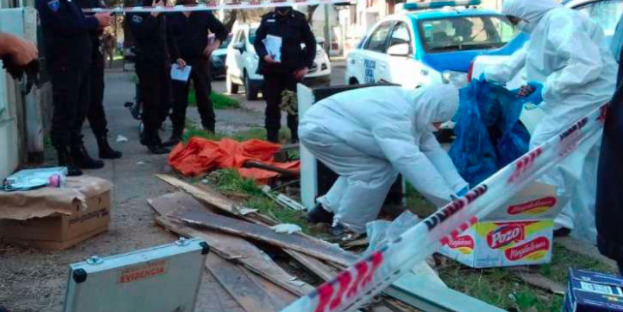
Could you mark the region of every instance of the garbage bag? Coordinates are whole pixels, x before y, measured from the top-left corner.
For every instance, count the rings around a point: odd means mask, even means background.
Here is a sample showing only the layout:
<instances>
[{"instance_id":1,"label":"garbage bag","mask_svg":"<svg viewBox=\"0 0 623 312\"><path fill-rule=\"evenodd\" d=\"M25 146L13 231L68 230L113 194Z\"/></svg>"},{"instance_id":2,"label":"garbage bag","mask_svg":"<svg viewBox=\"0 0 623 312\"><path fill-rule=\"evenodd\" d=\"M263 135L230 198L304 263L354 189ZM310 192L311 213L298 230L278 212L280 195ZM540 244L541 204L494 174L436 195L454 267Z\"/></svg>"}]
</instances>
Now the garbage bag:
<instances>
[{"instance_id":1,"label":"garbage bag","mask_svg":"<svg viewBox=\"0 0 623 312\"><path fill-rule=\"evenodd\" d=\"M489 82L483 79L474 79L469 85L460 90L460 102L458 111L454 121L456 122L454 130L456 138L450 149L449 154L459 173L473 187L483 181L505 166L529 151L530 134L519 120L524 102L514 91L510 91L498 84Z\"/></svg>"}]
</instances>

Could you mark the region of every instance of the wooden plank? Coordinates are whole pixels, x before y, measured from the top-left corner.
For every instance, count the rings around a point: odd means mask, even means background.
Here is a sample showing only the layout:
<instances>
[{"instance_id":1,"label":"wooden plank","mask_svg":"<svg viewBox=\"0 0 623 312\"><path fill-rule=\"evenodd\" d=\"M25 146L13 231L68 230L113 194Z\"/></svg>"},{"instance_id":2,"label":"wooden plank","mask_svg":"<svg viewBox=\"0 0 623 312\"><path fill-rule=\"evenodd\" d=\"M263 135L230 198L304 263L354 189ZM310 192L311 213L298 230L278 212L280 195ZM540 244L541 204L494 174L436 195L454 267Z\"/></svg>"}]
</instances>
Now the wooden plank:
<instances>
[{"instance_id":1,"label":"wooden plank","mask_svg":"<svg viewBox=\"0 0 623 312\"><path fill-rule=\"evenodd\" d=\"M566 291L566 287L554 281L539 274L531 273L520 273L518 275L520 279L530 285L550 292L554 294L564 296Z\"/></svg>"},{"instance_id":2,"label":"wooden plank","mask_svg":"<svg viewBox=\"0 0 623 312\"><path fill-rule=\"evenodd\" d=\"M243 269L238 265L230 263L214 254L209 254L206 260L206 268L214 275L217 280L247 312L276 312L281 308L274 304L275 298L273 298L259 285L246 275Z\"/></svg>"},{"instance_id":3,"label":"wooden plank","mask_svg":"<svg viewBox=\"0 0 623 312\"><path fill-rule=\"evenodd\" d=\"M264 289L275 301L275 303L280 309L285 307L299 298L299 297L292 294L275 285L269 281L247 270L246 274L254 281Z\"/></svg>"},{"instance_id":4,"label":"wooden plank","mask_svg":"<svg viewBox=\"0 0 623 312\"><path fill-rule=\"evenodd\" d=\"M157 174L156 177L177 188L191 195L201 202L207 205L212 206L220 210L242 218L250 222L268 224L273 225L277 223L275 220L264 215L252 213L248 215L242 215L239 208L230 200L209 187L204 185L201 189L195 186L168 175Z\"/></svg>"},{"instance_id":5,"label":"wooden plank","mask_svg":"<svg viewBox=\"0 0 623 312\"><path fill-rule=\"evenodd\" d=\"M347 266L357 260L357 256L353 255L333 246L302 236L294 234L277 233L265 226L246 222L218 215L209 212L187 211L175 216L188 223L202 226L242 237L253 239L274 245L279 247L291 249L317 258Z\"/></svg>"},{"instance_id":6,"label":"wooden plank","mask_svg":"<svg viewBox=\"0 0 623 312\"><path fill-rule=\"evenodd\" d=\"M315 289L311 286L306 284L300 285L300 281L297 281L295 277L289 274L279 266L265 253L260 249L251 243L241 238L203 229L200 230L192 228L185 224L178 223L171 219L161 216L155 218L156 222L171 231L183 236L200 238L206 241L211 247L213 251L226 259L237 261L248 269L290 292L295 295L300 296L305 294ZM199 202L189 195L182 192L164 195L158 198L148 200L153 209L162 214L168 215L176 209L183 211L201 211L205 208Z\"/></svg>"},{"instance_id":7,"label":"wooden plank","mask_svg":"<svg viewBox=\"0 0 623 312\"><path fill-rule=\"evenodd\" d=\"M245 240L218 233L205 232L193 229L185 225L176 223L172 220L160 216L156 218L156 222L173 232L177 233L183 236L200 238L205 240L212 248L213 252L225 259L234 261L242 265L249 270L259 275L294 295L301 296L313 291L315 288L307 284L303 283L295 277L289 274L275 263L261 250Z\"/></svg>"},{"instance_id":8,"label":"wooden plank","mask_svg":"<svg viewBox=\"0 0 623 312\"><path fill-rule=\"evenodd\" d=\"M298 262L320 278L325 281L329 281L336 277L339 272L340 271L328 265L317 259L312 257L293 250L284 249L284 253L285 252Z\"/></svg>"}]
</instances>

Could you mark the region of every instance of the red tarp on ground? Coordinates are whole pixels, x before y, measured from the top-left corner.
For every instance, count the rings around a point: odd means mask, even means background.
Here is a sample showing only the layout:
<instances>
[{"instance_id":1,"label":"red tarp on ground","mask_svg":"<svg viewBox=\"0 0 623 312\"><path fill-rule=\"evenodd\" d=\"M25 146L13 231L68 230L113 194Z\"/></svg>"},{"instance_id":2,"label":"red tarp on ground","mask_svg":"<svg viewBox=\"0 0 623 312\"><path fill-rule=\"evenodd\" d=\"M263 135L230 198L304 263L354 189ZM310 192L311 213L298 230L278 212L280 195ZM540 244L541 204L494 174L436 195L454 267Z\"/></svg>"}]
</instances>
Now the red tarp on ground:
<instances>
[{"instance_id":1,"label":"red tarp on ground","mask_svg":"<svg viewBox=\"0 0 623 312\"><path fill-rule=\"evenodd\" d=\"M277 177L280 174L270 171L253 168L242 168L246 161L252 160L264 163L284 169L296 171L300 170L300 161L281 163L274 162L274 154L281 149L281 145L255 139L241 142L225 138L219 141L214 141L199 137L192 137L186 145L178 144L171 152L168 159L169 164L185 176L194 176L199 175L211 170L223 168L236 168L240 175L244 177L260 181L264 181L271 178Z\"/></svg>"}]
</instances>

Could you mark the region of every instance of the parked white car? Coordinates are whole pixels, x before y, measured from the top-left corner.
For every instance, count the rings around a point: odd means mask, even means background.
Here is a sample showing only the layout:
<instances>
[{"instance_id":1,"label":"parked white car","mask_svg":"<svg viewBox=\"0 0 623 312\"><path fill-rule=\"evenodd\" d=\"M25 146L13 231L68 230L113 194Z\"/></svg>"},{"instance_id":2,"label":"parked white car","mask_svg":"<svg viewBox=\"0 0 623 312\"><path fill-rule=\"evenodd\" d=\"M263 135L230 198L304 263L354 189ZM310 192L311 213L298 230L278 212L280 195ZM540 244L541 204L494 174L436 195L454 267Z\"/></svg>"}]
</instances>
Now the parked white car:
<instances>
[{"instance_id":1,"label":"parked white car","mask_svg":"<svg viewBox=\"0 0 623 312\"><path fill-rule=\"evenodd\" d=\"M620 16L623 12L623 0L571 0L563 2L565 6L579 11L590 16L593 20L604 28L604 32L608 41L610 41L613 35ZM508 56L478 56L473 63L471 76L478 77L483 73L487 67L493 66L497 66L507 61ZM544 113L539 108L527 109L522 112L521 120L529 131L532 133L536 127L538 123L543 117ZM514 89L518 88L526 82L523 71L506 84L509 89Z\"/></svg>"},{"instance_id":2,"label":"parked white car","mask_svg":"<svg viewBox=\"0 0 623 312\"><path fill-rule=\"evenodd\" d=\"M234 30L234 35L232 43L228 46L226 61L226 80L227 92L231 94L238 92L239 86L244 86L247 100L256 100L260 91L263 80L263 76L257 73L257 69L259 64L259 58L254 48L253 44L259 24L253 24L251 25L242 25ZM317 44L317 50L314 64L305 77L303 83L306 85L329 85L331 76L331 65L328 56L320 44Z\"/></svg>"}]
</instances>

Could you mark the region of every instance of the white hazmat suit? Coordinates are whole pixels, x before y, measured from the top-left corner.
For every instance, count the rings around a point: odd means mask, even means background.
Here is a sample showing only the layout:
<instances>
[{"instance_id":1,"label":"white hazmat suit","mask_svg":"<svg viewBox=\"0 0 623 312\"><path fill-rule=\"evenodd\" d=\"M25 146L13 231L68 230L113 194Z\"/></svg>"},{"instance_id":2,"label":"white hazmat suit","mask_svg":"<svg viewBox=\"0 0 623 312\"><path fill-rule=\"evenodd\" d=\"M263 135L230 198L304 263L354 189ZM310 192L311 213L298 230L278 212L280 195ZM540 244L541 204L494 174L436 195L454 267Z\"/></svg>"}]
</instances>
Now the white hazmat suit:
<instances>
[{"instance_id":1,"label":"white hazmat suit","mask_svg":"<svg viewBox=\"0 0 623 312\"><path fill-rule=\"evenodd\" d=\"M365 225L376 218L392 185L400 172L422 195L437 205L447 203L452 195L463 189L468 185L459 175L448 155L435 139L433 123L449 121L458 107L458 90L452 86L440 85L411 90L398 87L372 87L339 93L315 104L302 117L299 127L300 141L319 159L340 176L327 194L319 199L323 207L334 214L334 224L339 223L357 233L365 233Z\"/></svg>"},{"instance_id":2,"label":"white hazmat suit","mask_svg":"<svg viewBox=\"0 0 623 312\"><path fill-rule=\"evenodd\" d=\"M530 34L531 39L523 48L515 53L508 62L501 66L485 69L485 79L502 82L508 82L525 66L528 81L535 81L544 84L542 93L543 101L540 105L545 115L533 133L530 144L531 148L538 146L555 136L609 100L615 91L617 65L608 46L602 29L586 16L557 4L551 0L506 0L502 10L503 14L521 18L520 28ZM584 148L576 150L564 161L541 178L542 182L554 185L558 188L559 203L563 206L563 211L556 220L557 227L575 228L573 233L579 237L593 241L596 236L594 221L594 207L596 187L596 175L600 140L597 136L593 143L585 144Z\"/></svg>"}]
</instances>

